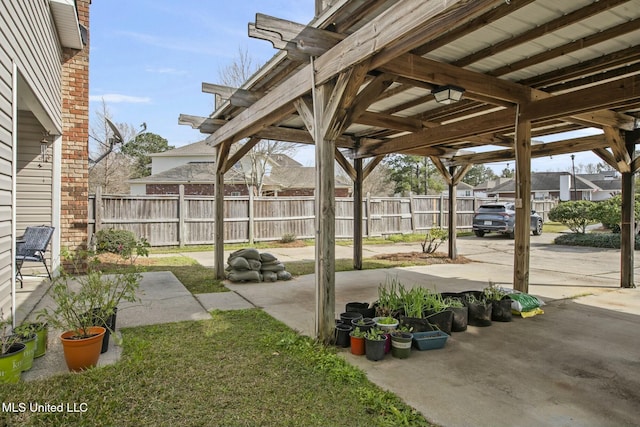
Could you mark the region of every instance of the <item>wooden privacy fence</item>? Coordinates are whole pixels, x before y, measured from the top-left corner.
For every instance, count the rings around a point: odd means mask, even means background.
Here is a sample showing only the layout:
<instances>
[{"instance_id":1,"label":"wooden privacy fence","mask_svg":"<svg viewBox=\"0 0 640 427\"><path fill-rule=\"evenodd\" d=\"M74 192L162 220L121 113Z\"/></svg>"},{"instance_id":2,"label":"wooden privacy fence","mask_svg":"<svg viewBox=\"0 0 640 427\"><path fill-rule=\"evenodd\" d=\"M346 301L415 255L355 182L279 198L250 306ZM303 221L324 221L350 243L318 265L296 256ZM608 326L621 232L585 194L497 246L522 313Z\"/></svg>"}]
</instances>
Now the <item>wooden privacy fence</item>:
<instances>
[{"instance_id":1,"label":"wooden privacy fence","mask_svg":"<svg viewBox=\"0 0 640 427\"><path fill-rule=\"evenodd\" d=\"M146 238L152 246L175 246L209 244L214 244L214 196L185 196L182 187L179 195L102 195L99 189L94 196L89 196L89 237L101 229L124 229ZM298 238L315 238L315 197L243 197L224 197L224 241L228 243L281 240L285 235L292 235ZM416 196L406 197L366 197L363 201L363 235L368 237L425 232L431 228L448 226L448 198L442 195ZM336 224L336 238L353 238L353 198L336 198L335 208ZM471 230L473 213L480 204L498 201L493 198L457 197L457 230ZM546 221L548 212L557 202L548 201L532 201L532 206Z\"/></svg>"}]
</instances>

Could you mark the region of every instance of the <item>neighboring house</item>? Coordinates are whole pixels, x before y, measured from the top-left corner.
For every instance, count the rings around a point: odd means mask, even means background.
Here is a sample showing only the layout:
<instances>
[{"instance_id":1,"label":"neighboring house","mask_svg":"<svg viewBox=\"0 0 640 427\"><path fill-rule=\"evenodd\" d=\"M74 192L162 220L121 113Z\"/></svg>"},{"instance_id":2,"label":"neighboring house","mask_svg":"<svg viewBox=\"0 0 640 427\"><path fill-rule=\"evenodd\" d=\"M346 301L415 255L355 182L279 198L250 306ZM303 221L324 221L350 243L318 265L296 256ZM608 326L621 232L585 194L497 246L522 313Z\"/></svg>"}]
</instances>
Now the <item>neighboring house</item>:
<instances>
[{"instance_id":1,"label":"neighboring house","mask_svg":"<svg viewBox=\"0 0 640 427\"><path fill-rule=\"evenodd\" d=\"M475 191L474 187L466 183L461 181L456 186L456 196L459 197L472 197L475 195ZM448 195L448 190L443 190L443 195Z\"/></svg>"},{"instance_id":2,"label":"neighboring house","mask_svg":"<svg viewBox=\"0 0 640 427\"><path fill-rule=\"evenodd\" d=\"M540 172L531 174L531 193L533 199L557 199L562 201L571 200L590 200L594 201L605 200L621 192L621 179L612 172L597 174L576 174L575 178L568 172ZM511 179L507 182L498 185L487 191L489 197L511 198L515 197L515 180Z\"/></svg>"},{"instance_id":3,"label":"neighboring house","mask_svg":"<svg viewBox=\"0 0 640 427\"><path fill-rule=\"evenodd\" d=\"M152 163L152 176L129 180L131 195L166 194L178 194L180 184L185 185L185 195L214 195L215 157L214 148L203 140L164 152L151 155ZM284 154L274 154L268 159L261 193L265 196L313 196L315 187L315 168L302 166L299 162ZM245 196L249 194L243 172L251 169L249 157L245 156L224 175L225 191L225 196ZM343 179L338 179L336 183L336 196L342 197L351 195L351 184ZM232 149L238 149L235 144Z\"/></svg>"},{"instance_id":4,"label":"neighboring house","mask_svg":"<svg viewBox=\"0 0 640 427\"><path fill-rule=\"evenodd\" d=\"M484 182L477 185L473 188L474 192L474 196L483 198L488 196L488 192L495 187L511 180L512 178L499 177L499 178L489 180Z\"/></svg>"},{"instance_id":5,"label":"neighboring house","mask_svg":"<svg viewBox=\"0 0 640 427\"><path fill-rule=\"evenodd\" d=\"M87 243L88 199L88 68L89 64L88 37L90 0L29 0L31 1L0 1L0 115L0 307L6 315L16 315L14 250L17 237L30 225L52 225L56 230L47 256L53 270L59 265L60 241L73 250Z\"/></svg>"}]
</instances>

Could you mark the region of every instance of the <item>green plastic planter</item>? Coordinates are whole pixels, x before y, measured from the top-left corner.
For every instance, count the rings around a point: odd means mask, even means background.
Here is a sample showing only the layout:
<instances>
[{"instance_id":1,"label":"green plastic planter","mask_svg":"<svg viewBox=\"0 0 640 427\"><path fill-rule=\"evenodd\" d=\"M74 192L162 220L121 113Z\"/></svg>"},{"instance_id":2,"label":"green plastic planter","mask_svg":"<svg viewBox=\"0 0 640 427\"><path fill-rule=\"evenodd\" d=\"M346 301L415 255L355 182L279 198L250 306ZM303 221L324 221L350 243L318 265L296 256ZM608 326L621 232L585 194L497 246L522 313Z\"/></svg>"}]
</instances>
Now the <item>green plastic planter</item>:
<instances>
[{"instance_id":1,"label":"green plastic planter","mask_svg":"<svg viewBox=\"0 0 640 427\"><path fill-rule=\"evenodd\" d=\"M409 357L411 349L412 344L413 334L405 332L392 332L391 335L391 350L392 356L397 358L404 359Z\"/></svg>"},{"instance_id":2,"label":"green plastic planter","mask_svg":"<svg viewBox=\"0 0 640 427\"><path fill-rule=\"evenodd\" d=\"M25 347L25 344L21 343L16 343L10 347L9 351L5 354L0 356L0 383L15 383L19 382L22 369L22 365Z\"/></svg>"},{"instance_id":3,"label":"green plastic planter","mask_svg":"<svg viewBox=\"0 0 640 427\"><path fill-rule=\"evenodd\" d=\"M37 337L35 333L31 337L20 341L25 345L24 353L23 351L22 371L26 371L32 368L36 347L36 343Z\"/></svg>"}]
</instances>

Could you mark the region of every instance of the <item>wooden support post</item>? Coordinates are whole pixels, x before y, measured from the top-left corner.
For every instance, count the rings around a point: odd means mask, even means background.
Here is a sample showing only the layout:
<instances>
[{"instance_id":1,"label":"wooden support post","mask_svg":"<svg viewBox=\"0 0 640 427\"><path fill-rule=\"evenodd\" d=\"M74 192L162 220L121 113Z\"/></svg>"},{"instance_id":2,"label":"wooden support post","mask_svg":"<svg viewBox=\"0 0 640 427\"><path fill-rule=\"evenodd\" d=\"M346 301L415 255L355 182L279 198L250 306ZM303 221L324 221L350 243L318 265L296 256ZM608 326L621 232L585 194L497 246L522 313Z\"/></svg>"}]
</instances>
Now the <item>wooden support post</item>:
<instances>
[{"instance_id":1,"label":"wooden support post","mask_svg":"<svg viewBox=\"0 0 640 427\"><path fill-rule=\"evenodd\" d=\"M449 185L449 202L448 211L449 215L448 234L448 254L450 259L457 259L456 233L457 229L457 186L454 180L450 180ZM454 177L456 167L449 167L449 175Z\"/></svg>"},{"instance_id":2,"label":"wooden support post","mask_svg":"<svg viewBox=\"0 0 640 427\"><path fill-rule=\"evenodd\" d=\"M178 218L179 222L178 229L178 235L179 247L184 247L185 243L186 234L185 221L185 207L184 190L185 192L184 184L180 184L179 187L178 212Z\"/></svg>"},{"instance_id":3,"label":"wooden support post","mask_svg":"<svg viewBox=\"0 0 640 427\"><path fill-rule=\"evenodd\" d=\"M216 165L216 171L214 187L214 194L215 198L214 203L214 219L215 223L214 230L214 266L217 279L225 279L224 272L224 172L220 169L223 162L218 161ZM216 147L216 151L220 151L221 146Z\"/></svg>"},{"instance_id":4,"label":"wooden support post","mask_svg":"<svg viewBox=\"0 0 640 427\"><path fill-rule=\"evenodd\" d=\"M354 216L353 253L353 261L354 269L358 270L362 270L363 252L363 232L362 228L363 220L363 202L362 198L363 180L363 161L360 157L354 160L354 167L356 174L356 178L354 182L353 201Z\"/></svg>"},{"instance_id":5,"label":"wooden support post","mask_svg":"<svg viewBox=\"0 0 640 427\"><path fill-rule=\"evenodd\" d=\"M371 236L371 197L370 192L367 192L366 197L365 207L366 211L365 213L366 217L366 236L369 237Z\"/></svg>"},{"instance_id":6,"label":"wooden support post","mask_svg":"<svg viewBox=\"0 0 640 427\"><path fill-rule=\"evenodd\" d=\"M316 327L315 334L320 342L329 343L332 339L335 315L335 210L334 187L334 158L335 144L332 140L325 138L322 125L325 120L326 94L328 85L313 88L313 97L314 123L313 127L316 151L316 196L315 262L316 280Z\"/></svg>"},{"instance_id":7,"label":"wooden support post","mask_svg":"<svg viewBox=\"0 0 640 427\"><path fill-rule=\"evenodd\" d=\"M102 191L102 187L98 186L96 189L94 203L94 217L95 219L94 224L94 228L93 232L95 236L102 228L103 208Z\"/></svg>"},{"instance_id":8,"label":"wooden support post","mask_svg":"<svg viewBox=\"0 0 640 427\"><path fill-rule=\"evenodd\" d=\"M255 197L253 191L249 191L248 212L248 236L249 244L253 246L255 238L254 232L255 234L255 225L254 202L255 204L254 197Z\"/></svg>"},{"instance_id":9,"label":"wooden support post","mask_svg":"<svg viewBox=\"0 0 640 427\"><path fill-rule=\"evenodd\" d=\"M635 204L635 172L632 168L629 172L622 172L622 211L621 234L621 288L635 288L634 277L634 256L635 234L635 220L634 216ZM639 131L625 133L625 147L628 154L632 157L635 149L635 143L638 141Z\"/></svg>"},{"instance_id":10,"label":"wooden support post","mask_svg":"<svg viewBox=\"0 0 640 427\"><path fill-rule=\"evenodd\" d=\"M411 230L414 235L417 231L417 228L415 214L415 208L414 206L415 202L413 194L413 192L409 192L409 209L411 224Z\"/></svg>"},{"instance_id":11,"label":"wooden support post","mask_svg":"<svg viewBox=\"0 0 640 427\"><path fill-rule=\"evenodd\" d=\"M531 121L522 119L517 116L515 148L516 152L516 169L515 230L514 234L515 239L513 289L523 292L528 292L529 278L530 236L531 192Z\"/></svg>"}]
</instances>

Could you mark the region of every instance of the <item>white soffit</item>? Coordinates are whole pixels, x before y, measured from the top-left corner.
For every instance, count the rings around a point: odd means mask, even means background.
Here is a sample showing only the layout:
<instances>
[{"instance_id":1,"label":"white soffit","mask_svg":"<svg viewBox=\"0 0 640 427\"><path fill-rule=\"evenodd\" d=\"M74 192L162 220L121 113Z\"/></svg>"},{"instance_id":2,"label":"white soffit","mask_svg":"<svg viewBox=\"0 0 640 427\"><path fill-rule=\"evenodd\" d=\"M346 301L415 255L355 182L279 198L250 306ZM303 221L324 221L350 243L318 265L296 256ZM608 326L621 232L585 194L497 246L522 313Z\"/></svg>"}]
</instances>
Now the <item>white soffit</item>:
<instances>
[{"instance_id":1,"label":"white soffit","mask_svg":"<svg viewBox=\"0 0 640 427\"><path fill-rule=\"evenodd\" d=\"M81 50L83 46L76 9L75 2L74 0L50 0L50 4L51 10L60 41L62 46L68 48Z\"/></svg>"}]
</instances>

